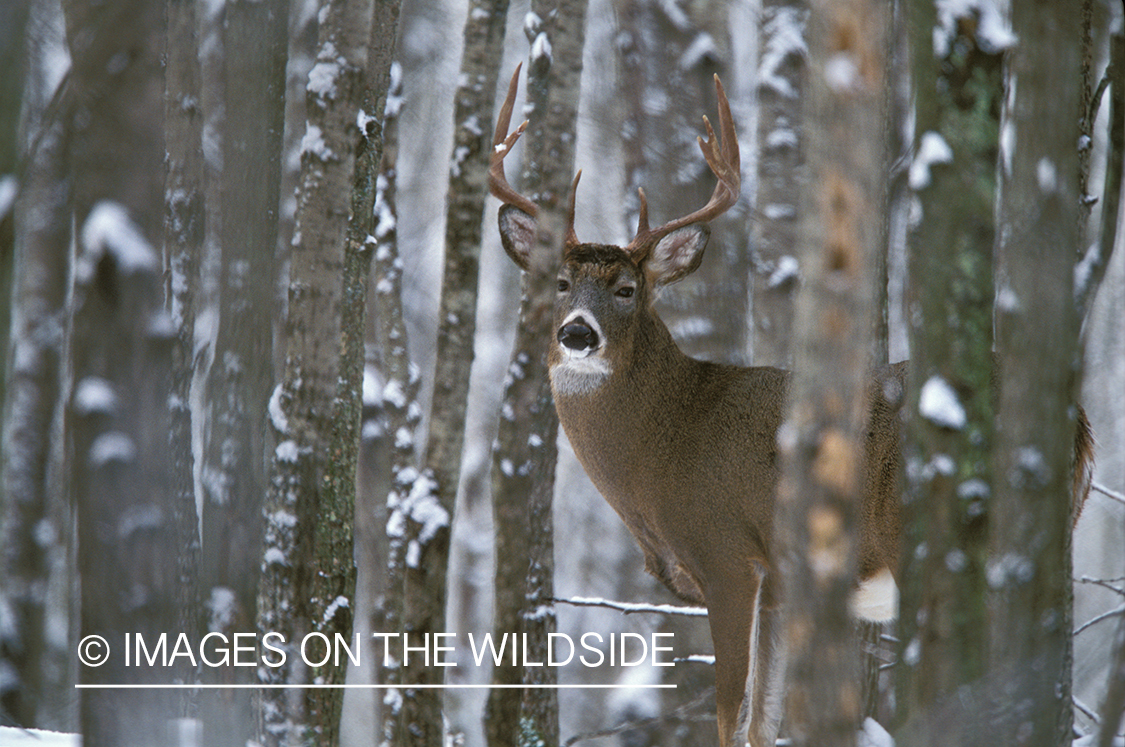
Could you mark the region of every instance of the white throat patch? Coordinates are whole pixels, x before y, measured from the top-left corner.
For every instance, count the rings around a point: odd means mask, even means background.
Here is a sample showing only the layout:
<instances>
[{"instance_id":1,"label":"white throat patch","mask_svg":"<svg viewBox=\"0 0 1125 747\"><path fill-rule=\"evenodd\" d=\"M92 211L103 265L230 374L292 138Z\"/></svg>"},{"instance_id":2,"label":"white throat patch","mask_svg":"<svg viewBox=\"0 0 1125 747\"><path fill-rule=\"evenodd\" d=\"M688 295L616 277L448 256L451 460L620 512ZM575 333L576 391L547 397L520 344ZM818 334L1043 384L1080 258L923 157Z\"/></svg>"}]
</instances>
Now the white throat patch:
<instances>
[{"instance_id":1,"label":"white throat patch","mask_svg":"<svg viewBox=\"0 0 1125 747\"><path fill-rule=\"evenodd\" d=\"M549 373L553 391L557 395L579 395L591 393L603 384L612 373L612 367L606 359L592 355L586 350L583 354L571 356L565 354L562 362L550 367Z\"/></svg>"}]
</instances>

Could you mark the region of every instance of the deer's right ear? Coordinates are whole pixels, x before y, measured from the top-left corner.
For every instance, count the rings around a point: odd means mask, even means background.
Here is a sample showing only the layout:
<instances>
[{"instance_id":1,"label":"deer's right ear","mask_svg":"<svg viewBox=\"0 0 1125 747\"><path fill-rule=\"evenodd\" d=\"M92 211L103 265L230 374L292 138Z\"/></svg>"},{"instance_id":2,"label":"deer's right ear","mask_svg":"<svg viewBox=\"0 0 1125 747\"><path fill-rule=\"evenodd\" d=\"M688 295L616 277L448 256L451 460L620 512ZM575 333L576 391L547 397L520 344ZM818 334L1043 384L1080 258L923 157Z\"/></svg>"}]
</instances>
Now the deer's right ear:
<instances>
[{"instance_id":1,"label":"deer's right ear","mask_svg":"<svg viewBox=\"0 0 1125 747\"><path fill-rule=\"evenodd\" d=\"M674 283L695 271L699 267L711 231L707 224L695 223L675 230L664 237L656 244L646 262L645 269L654 288Z\"/></svg>"},{"instance_id":2,"label":"deer's right ear","mask_svg":"<svg viewBox=\"0 0 1125 747\"><path fill-rule=\"evenodd\" d=\"M535 218L514 205L509 204L501 207L498 214L499 226L502 243L505 250L512 259L522 270L527 271L530 266L530 252L535 243L535 233L536 223Z\"/></svg>"}]
</instances>

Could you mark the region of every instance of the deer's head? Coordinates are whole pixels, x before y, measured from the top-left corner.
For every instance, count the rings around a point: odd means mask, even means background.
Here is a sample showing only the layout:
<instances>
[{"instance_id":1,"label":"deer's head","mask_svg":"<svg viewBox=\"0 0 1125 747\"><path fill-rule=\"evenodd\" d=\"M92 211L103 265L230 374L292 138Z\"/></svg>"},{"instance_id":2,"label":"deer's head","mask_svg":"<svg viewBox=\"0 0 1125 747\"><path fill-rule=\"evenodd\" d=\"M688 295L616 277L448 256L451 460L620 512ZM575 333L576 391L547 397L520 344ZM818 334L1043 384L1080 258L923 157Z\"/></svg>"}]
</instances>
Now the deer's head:
<instances>
[{"instance_id":1,"label":"deer's head","mask_svg":"<svg viewBox=\"0 0 1125 747\"><path fill-rule=\"evenodd\" d=\"M592 391L633 358L640 328L655 315L651 307L657 288L676 282L699 268L710 231L707 223L730 208L738 199L740 187L740 156L729 103L716 75L721 144L705 115L706 141L699 137L700 149L719 182L705 207L654 228L649 226L646 196L639 189L640 205L638 231L626 247L579 242L574 229L575 195L581 172L574 179L570 191L567 233L555 307L556 334L550 345L548 362L556 392L579 393ZM490 191L504 203L499 212L500 237L507 253L519 267L527 271L535 241L536 203L515 191L507 182L502 161L526 128L526 121L509 134L511 116L518 84L518 67L497 120L489 175Z\"/></svg>"}]
</instances>

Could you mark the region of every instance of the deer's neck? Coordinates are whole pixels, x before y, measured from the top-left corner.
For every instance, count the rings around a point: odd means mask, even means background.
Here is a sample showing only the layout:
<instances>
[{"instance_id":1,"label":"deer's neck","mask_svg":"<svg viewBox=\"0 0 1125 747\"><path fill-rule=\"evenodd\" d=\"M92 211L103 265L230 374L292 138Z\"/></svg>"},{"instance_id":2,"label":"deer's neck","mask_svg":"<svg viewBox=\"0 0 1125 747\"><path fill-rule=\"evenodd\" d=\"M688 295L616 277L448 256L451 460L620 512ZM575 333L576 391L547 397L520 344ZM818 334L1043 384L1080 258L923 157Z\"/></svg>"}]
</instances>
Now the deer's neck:
<instances>
[{"instance_id":1,"label":"deer's neck","mask_svg":"<svg viewBox=\"0 0 1125 747\"><path fill-rule=\"evenodd\" d=\"M616 360L608 373L596 388L564 390L556 385L554 395L560 421L579 459L599 490L616 506L624 495L636 489L636 476L656 474L652 467L666 457L664 441L685 409L690 410L700 388L698 384L704 364L681 353L662 321L654 317L644 321L636 336L631 355L624 360Z\"/></svg>"}]
</instances>

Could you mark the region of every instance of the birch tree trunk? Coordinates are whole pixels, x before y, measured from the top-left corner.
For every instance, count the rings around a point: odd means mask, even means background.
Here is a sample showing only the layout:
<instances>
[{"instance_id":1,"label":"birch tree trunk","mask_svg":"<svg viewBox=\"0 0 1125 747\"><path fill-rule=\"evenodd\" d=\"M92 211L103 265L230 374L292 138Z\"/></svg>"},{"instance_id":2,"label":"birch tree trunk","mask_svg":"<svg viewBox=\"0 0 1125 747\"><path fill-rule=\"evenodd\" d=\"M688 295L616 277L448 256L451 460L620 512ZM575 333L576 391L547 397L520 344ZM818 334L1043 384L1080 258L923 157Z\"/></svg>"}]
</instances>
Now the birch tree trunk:
<instances>
[{"instance_id":1,"label":"birch tree trunk","mask_svg":"<svg viewBox=\"0 0 1125 747\"><path fill-rule=\"evenodd\" d=\"M1004 118L999 233L1000 280L997 301L997 341L1001 378L996 445L991 466L996 476L987 575L991 598L989 670L996 702L990 740L1013 745L1055 745L1071 739L1071 460L1075 427L1075 396L1081 373L1073 278L1078 249L1077 137L1080 15L1070 8L1044 2L1015 4L1011 28L1017 42L1009 54L1009 78Z\"/></svg>"},{"instance_id":2,"label":"birch tree trunk","mask_svg":"<svg viewBox=\"0 0 1125 747\"><path fill-rule=\"evenodd\" d=\"M806 271L798 298L794 348L795 366L788 417L778 437L784 465L778 491L775 564L783 581L790 657L786 717L791 740L797 745L853 745L862 705L854 634L846 603L856 575L858 505L864 488L863 445L867 417L865 397L875 296L874 271L882 204L884 61L887 19L882 2L814 2L810 12L808 98L805 113L809 178L802 200L801 242L809 251L802 263Z\"/></svg>"},{"instance_id":3,"label":"birch tree trunk","mask_svg":"<svg viewBox=\"0 0 1125 747\"><path fill-rule=\"evenodd\" d=\"M973 30L978 28L971 17L938 18L931 0L920 0L910 5L917 132L910 182L917 200L919 218L910 238L908 263L914 315L911 326L910 425L904 455L907 465L900 635L903 647L896 694L901 712L914 719L899 740L911 744L948 744L950 740L968 743L980 726L970 712L951 717L949 709L974 708L975 699L965 699L966 688L979 688L986 665L987 625L984 576L988 523L987 507L994 483L988 461L980 457L993 445L992 322L994 221L1003 48Z\"/></svg>"}]
</instances>

